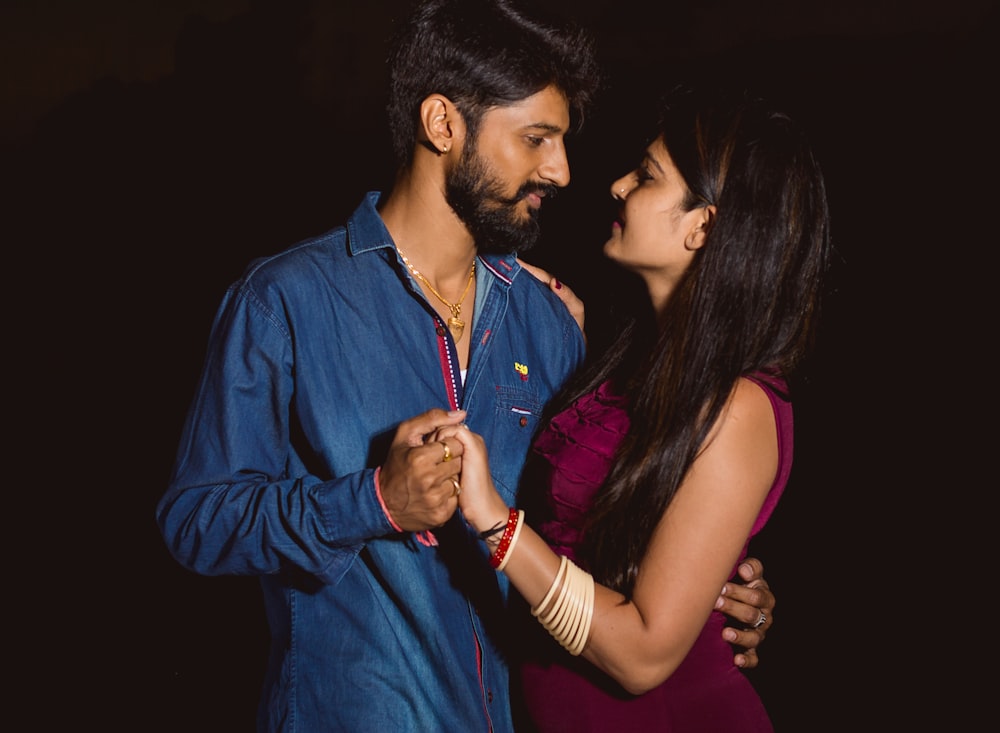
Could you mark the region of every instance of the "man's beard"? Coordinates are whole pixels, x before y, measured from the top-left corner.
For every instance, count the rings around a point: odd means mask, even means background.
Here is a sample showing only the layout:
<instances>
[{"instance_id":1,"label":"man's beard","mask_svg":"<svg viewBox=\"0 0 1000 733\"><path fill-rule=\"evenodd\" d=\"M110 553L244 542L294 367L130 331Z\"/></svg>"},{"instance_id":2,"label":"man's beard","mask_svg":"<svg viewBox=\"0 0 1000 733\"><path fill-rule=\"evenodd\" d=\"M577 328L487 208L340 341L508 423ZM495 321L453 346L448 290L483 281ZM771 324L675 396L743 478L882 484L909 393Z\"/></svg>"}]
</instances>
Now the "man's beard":
<instances>
[{"instance_id":1,"label":"man's beard","mask_svg":"<svg viewBox=\"0 0 1000 733\"><path fill-rule=\"evenodd\" d=\"M522 185L512 198L504 197L504 185L492 172L486 162L473 148L465 151L457 166L446 178L446 200L473 236L477 249L481 253L506 254L526 251L535 245L540 236L539 210L528 206L528 216L520 214L516 207L529 193L538 192L551 199L559 189L554 186L528 182Z\"/></svg>"}]
</instances>

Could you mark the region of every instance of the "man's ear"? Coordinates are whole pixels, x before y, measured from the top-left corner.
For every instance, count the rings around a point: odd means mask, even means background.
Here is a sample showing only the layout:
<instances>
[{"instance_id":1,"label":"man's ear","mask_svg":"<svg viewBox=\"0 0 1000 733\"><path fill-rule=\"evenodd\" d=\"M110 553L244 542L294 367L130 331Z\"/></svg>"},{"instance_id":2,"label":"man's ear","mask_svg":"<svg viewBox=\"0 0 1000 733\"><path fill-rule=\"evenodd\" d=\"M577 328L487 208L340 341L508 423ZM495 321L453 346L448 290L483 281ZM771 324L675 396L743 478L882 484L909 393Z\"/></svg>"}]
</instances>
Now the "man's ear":
<instances>
[{"instance_id":1,"label":"man's ear","mask_svg":"<svg viewBox=\"0 0 1000 733\"><path fill-rule=\"evenodd\" d=\"M456 147L460 134L465 129L455 107L446 96L438 94L432 94L425 98L420 105L419 112L421 122L419 141L430 150L440 155L446 154Z\"/></svg>"},{"instance_id":2,"label":"man's ear","mask_svg":"<svg viewBox=\"0 0 1000 733\"><path fill-rule=\"evenodd\" d=\"M689 250L696 250L701 248L705 243L707 235L714 221L717 209L714 205L705 206L697 208L688 213L693 214L692 225L685 239L685 247Z\"/></svg>"}]
</instances>

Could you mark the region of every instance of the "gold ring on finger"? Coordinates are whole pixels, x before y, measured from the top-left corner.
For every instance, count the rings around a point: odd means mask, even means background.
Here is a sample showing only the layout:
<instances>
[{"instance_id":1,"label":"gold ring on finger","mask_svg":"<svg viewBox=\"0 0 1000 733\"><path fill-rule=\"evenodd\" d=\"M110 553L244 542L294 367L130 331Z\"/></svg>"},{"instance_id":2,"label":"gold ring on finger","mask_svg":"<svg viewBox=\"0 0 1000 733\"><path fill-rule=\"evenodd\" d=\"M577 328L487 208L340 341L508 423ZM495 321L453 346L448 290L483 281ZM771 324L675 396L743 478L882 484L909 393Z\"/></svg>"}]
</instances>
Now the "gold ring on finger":
<instances>
[{"instance_id":1,"label":"gold ring on finger","mask_svg":"<svg viewBox=\"0 0 1000 733\"><path fill-rule=\"evenodd\" d=\"M450 480L454 486L453 497L458 497L462 490L461 486L459 482L455 477L451 477Z\"/></svg>"},{"instance_id":2,"label":"gold ring on finger","mask_svg":"<svg viewBox=\"0 0 1000 733\"><path fill-rule=\"evenodd\" d=\"M443 447L444 452L442 462L449 462L452 458L452 453L450 448L446 442L442 440L443 441L438 441Z\"/></svg>"}]
</instances>

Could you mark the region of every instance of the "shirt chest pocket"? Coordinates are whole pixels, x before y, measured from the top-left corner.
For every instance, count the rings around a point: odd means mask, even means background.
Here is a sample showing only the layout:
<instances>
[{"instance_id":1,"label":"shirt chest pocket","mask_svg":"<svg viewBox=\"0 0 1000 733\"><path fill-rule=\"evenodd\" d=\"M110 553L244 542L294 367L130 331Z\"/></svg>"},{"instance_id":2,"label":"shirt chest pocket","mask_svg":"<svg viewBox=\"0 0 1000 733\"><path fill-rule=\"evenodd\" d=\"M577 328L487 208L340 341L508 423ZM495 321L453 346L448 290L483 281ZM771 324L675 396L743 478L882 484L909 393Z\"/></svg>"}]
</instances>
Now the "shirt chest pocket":
<instances>
[{"instance_id":1,"label":"shirt chest pocket","mask_svg":"<svg viewBox=\"0 0 1000 733\"><path fill-rule=\"evenodd\" d=\"M530 390L515 386L495 385L492 438L486 442L490 453L491 471L498 490L508 502L512 502L531 441L537 431L544 403L540 397Z\"/></svg>"}]
</instances>

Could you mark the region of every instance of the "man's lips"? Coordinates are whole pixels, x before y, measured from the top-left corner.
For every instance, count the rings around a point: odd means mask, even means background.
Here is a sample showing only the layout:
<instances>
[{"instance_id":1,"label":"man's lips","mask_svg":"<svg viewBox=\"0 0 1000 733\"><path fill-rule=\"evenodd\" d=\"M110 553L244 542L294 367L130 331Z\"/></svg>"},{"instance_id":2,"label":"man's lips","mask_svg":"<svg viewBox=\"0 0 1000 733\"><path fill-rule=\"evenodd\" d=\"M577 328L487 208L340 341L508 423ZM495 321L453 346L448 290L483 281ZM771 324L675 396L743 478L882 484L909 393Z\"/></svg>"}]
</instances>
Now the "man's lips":
<instances>
[{"instance_id":1,"label":"man's lips","mask_svg":"<svg viewBox=\"0 0 1000 733\"><path fill-rule=\"evenodd\" d=\"M534 185L530 185L522 188L519 192L518 198L525 200L528 206L534 209L540 208L544 199L556 196L559 190L556 186Z\"/></svg>"}]
</instances>

